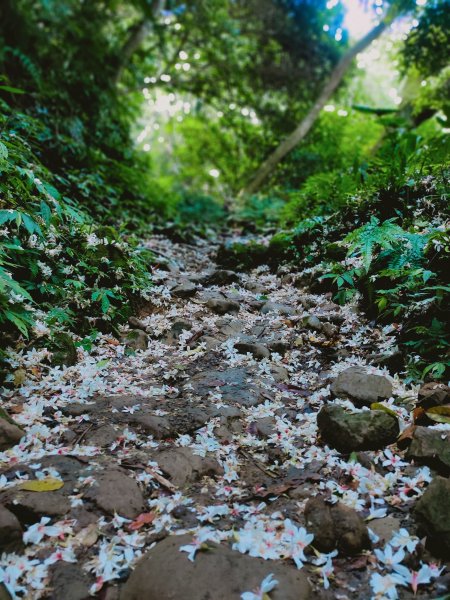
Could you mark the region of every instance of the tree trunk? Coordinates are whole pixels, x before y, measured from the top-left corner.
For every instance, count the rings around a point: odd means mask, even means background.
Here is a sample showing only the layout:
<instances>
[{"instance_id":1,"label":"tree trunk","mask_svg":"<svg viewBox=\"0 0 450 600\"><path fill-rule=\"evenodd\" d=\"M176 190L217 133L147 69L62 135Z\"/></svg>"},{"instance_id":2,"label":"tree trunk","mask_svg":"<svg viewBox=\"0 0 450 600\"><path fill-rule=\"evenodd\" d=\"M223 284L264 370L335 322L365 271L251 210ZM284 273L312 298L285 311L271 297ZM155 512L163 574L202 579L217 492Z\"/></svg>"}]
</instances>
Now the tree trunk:
<instances>
[{"instance_id":1,"label":"tree trunk","mask_svg":"<svg viewBox=\"0 0 450 600\"><path fill-rule=\"evenodd\" d=\"M345 74L356 55L364 50L376 39L381 35L388 25L386 20L381 22L351 48L345 54L336 65L322 91L314 104L306 116L298 126L275 150L262 164L251 181L239 194L240 197L246 194L251 194L256 192L267 177L281 160L296 146L304 139L314 124L323 108L341 82Z\"/></svg>"},{"instance_id":2,"label":"tree trunk","mask_svg":"<svg viewBox=\"0 0 450 600\"><path fill-rule=\"evenodd\" d=\"M117 85L121 80L124 70L128 64L133 54L137 50L153 28L153 24L165 6L165 0L153 0L151 11L151 17L144 17L137 23L130 28L128 33L128 37L120 52L119 63L114 78L114 84Z\"/></svg>"}]
</instances>

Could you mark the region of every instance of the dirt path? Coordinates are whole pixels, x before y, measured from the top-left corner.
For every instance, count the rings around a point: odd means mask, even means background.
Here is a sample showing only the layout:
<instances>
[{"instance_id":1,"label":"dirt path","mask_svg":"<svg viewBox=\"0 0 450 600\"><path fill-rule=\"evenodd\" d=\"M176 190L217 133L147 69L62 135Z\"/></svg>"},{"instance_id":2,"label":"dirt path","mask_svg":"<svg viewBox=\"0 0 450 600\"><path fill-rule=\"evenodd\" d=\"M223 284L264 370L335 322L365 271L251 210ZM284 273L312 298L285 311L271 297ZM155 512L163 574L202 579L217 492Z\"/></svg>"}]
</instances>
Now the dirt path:
<instances>
[{"instance_id":1,"label":"dirt path","mask_svg":"<svg viewBox=\"0 0 450 600\"><path fill-rule=\"evenodd\" d=\"M382 356L392 350L392 331L369 326L353 307L338 307L329 297L312 295L297 285L301 274L271 273L265 266L247 274L218 270L210 258L215 249L203 241L192 247L155 238L150 244L164 259L155 274L155 291L120 343L104 334L89 353L80 348L78 365L63 369L45 367L45 351L16 356L14 365L26 378L15 392L4 392L4 407L27 432L24 439L0 453L0 545L0 577L12 597L81 600L91 595L108 600L230 600L263 598L264 587L272 600L399 598L414 598L416 572L420 572L417 598L435 598L444 594L449 579L416 536L430 501L421 512L419 499L434 475L427 464L445 475L450 462L444 450L431 460L423 449L400 450L395 442L399 431L407 430L418 393L380 367ZM426 427L436 439L447 437L448 424ZM9 598L0 586L0 599ZM413 519L412 507L420 506Z\"/></svg>"}]
</instances>

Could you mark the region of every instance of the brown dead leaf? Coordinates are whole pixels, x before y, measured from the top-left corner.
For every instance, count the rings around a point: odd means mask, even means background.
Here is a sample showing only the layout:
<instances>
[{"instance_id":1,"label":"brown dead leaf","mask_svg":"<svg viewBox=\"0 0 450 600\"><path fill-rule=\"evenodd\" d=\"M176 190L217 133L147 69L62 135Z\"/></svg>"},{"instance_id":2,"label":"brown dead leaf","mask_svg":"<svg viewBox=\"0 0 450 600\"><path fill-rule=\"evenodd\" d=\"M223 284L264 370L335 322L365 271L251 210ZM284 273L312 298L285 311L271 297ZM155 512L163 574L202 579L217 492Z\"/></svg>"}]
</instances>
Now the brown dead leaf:
<instances>
[{"instance_id":1,"label":"brown dead leaf","mask_svg":"<svg viewBox=\"0 0 450 600\"><path fill-rule=\"evenodd\" d=\"M97 542L98 538L98 531L96 522L91 524L80 530L76 535L73 541L77 545L88 547L92 546Z\"/></svg>"},{"instance_id":2,"label":"brown dead leaf","mask_svg":"<svg viewBox=\"0 0 450 600\"><path fill-rule=\"evenodd\" d=\"M403 449L410 444L410 443L413 438L414 433L416 429L416 425L411 425L405 429L400 435L397 440L397 446L401 449Z\"/></svg>"},{"instance_id":3,"label":"brown dead leaf","mask_svg":"<svg viewBox=\"0 0 450 600\"><path fill-rule=\"evenodd\" d=\"M146 513L141 513L133 522L128 525L128 529L135 531L141 529L145 525L152 523L156 516L156 512L148 512Z\"/></svg>"}]
</instances>

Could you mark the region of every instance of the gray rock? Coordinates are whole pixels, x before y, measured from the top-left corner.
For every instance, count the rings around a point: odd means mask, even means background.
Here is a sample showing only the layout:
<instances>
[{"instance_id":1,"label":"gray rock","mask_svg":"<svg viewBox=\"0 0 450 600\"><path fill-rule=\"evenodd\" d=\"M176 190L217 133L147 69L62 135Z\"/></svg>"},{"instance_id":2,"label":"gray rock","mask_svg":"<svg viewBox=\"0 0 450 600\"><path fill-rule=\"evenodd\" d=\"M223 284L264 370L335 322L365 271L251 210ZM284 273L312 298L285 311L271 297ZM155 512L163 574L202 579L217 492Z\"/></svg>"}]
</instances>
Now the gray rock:
<instances>
[{"instance_id":1,"label":"gray rock","mask_svg":"<svg viewBox=\"0 0 450 600\"><path fill-rule=\"evenodd\" d=\"M309 315L303 319L303 322L304 326L315 331L320 332L322 331L323 327L323 325L319 318L313 315Z\"/></svg>"},{"instance_id":2,"label":"gray rock","mask_svg":"<svg viewBox=\"0 0 450 600\"><path fill-rule=\"evenodd\" d=\"M318 414L317 423L322 439L327 443L341 452L346 453L359 450L374 450L381 449L394 442L399 434L399 427L398 420L386 412L374 410L357 413L349 413L339 406L330 404L323 407Z\"/></svg>"},{"instance_id":3,"label":"gray rock","mask_svg":"<svg viewBox=\"0 0 450 600\"><path fill-rule=\"evenodd\" d=\"M237 351L241 354L245 354L250 353L254 358L259 360L270 357L270 352L268 348L262 344L258 343L246 342L237 342L234 346Z\"/></svg>"},{"instance_id":4,"label":"gray rock","mask_svg":"<svg viewBox=\"0 0 450 600\"><path fill-rule=\"evenodd\" d=\"M145 331L146 331L146 326L144 322L138 318L134 316L130 316L128 320L128 323L131 328L135 329L139 329Z\"/></svg>"},{"instance_id":5,"label":"gray rock","mask_svg":"<svg viewBox=\"0 0 450 600\"><path fill-rule=\"evenodd\" d=\"M163 339L163 343L170 345L177 344L179 341L179 336L185 331L189 331L193 328L190 322L183 320L179 320L174 322L170 329Z\"/></svg>"},{"instance_id":6,"label":"gray rock","mask_svg":"<svg viewBox=\"0 0 450 600\"><path fill-rule=\"evenodd\" d=\"M339 330L337 326L332 324L328 322L324 322L326 323L322 323L322 331L324 335L328 338L332 338L336 336L338 334Z\"/></svg>"},{"instance_id":7,"label":"gray rock","mask_svg":"<svg viewBox=\"0 0 450 600\"><path fill-rule=\"evenodd\" d=\"M275 421L273 417L264 417L256 420L256 429L259 436L266 438L272 436L276 432Z\"/></svg>"},{"instance_id":8,"label":"gray rock","mask_svg":"<svg viewBox=\"0 0 450 600\"><path fill-rule=\"evenodd\" d=\"M120 341L125 345L134 350L146 350L148 346L149 337L147 333L139 329L134 329L124 334L126 335L121 336Z\"/></svg>"},{"instance_id":9,"label":"gray rock","mask_svg":"<svg viewBox=\"0 0 450 600\"><path fill-rule=\"evenodd\" d=\"M173 429L168 418L164 416L156 416L149 412L143 411L139 411L133 414L120 414L120 422L126 422L133 426L136 426L142 429L147 433L155 437L155 439L163 439L169 437L173 434Z\"/></svg>"},{"instance_id":10,"label":"gray rock","mask_svg":"<svg viewBox=\"0 0 450 600\"><path fill-rule=\"evenodd\" d=\"M316 496L308 501L305 507L306 528L309 532L314 534L313 546L323 552L330 552L337 548L341 554L353 555L358 553L362 550L370 547L370 541L367 528L363 520L355 510L339 502L330 506L326 504L323 498Z\"/></svg>"},{"instance_id":11,"label":"gray rock","mask_svg":"<svg viewBox=\"0 0 450 600\"><path fill-rule=\"evenodd\" d=\"M267 288L256 281L252 280L251 280L244 283L243 286L247 290L259 295L267 295L269 292Z\"/></svg>"},{"instance_id":12,"label":"gray rock","mask_svg":"<svg viewBox=\"0 0 450 600\"><path fill-rule=\"evenodd\" d=\"M86 493L85 497L95 503L99 509L111 515L115 513L127 518L133 519L145 510L144 498L138 485L134 479L127 475L125 471L112 467L111 469L99 473L95 475L95 482Z\"/></svg>"},{"instance_id":13,"label":"gray rock","mask_svg":"<svg viewBox=\"0 0 450 600\"><path fill-rule=\"evenodd\" d=\"M338 375L331 385L331 390L334 395L338 397L350 398L357 406L367 406L380 400L390 398L393 390L392 385L386 377L368 373L363 367L350 367Z\"/></svg>"},{"instance_id":14,"label":"gray rock","mask_svg":"<svg viewBox=\"0 0 450 600\"><path fill-rule=\"evenodd\" d=\"M222 340L217 339L211 336L210 336L205 335L200 338L199 337L199 342L205 344L207 350L214 350L216 349L223 343Z\"/></svg>"},{"instance_id":15,"label":"gray rock","mask_svg":"<svg viewBox=\"0 0 450 600\"><path fill-rule=\"evenodd\" d=\"M17 425L14 422L5 412L6 411L1 410L0 417L0 451L4 451L12 447L18 443L25 434L23 430Z\"/></svg>"},{"instance_id":16,"label":"gray rock","mask_svg":"<svg viewBox=\"0 0 450 600\"><path fill-rule=\"evenodd\" d=\"M279 583L270 594L271 600L311 600L313 597L305 570L298 570L279 561L268 563L262 559L252 557L233 551L226 545L207 544L210 550L197 552L194 563L188 559L186 553L180 551L180 546L192 544L193 535L169 536L145 554L138 564L122 591L121 600L208 600L240 600L242 593L259 587L262 581L269 573L273 573L274 577Z\"/></svg>"},{"instance_id":17,"label":"gray rock","mask_svg":"<svg viewBox=\"0 0 450 600\"><path fill-rule=\"evenodd\" d=\"M189 281L181 283L176 286L171 290L171 294L176 297L184 299L190 298L194 296L197 292L197 288L195 284Z\"/></svg>"},{"instance_id":18,"label":"gray rock","mask_svg":"<svg viewBox=\"0 0 450 600\"><path fill-rule=\"evenodd\" d=\"M254 406L264 400L260 388L251 381L248 381L249 377L246 369L241 367L234 367L224 371L214 370L206 371L199 373L191 378L190 382L194 389L194 394L204 397L208 397L210 392L217 387L222 395L224 403L230 402L245 406Z\"/></svg>"},{"instance_id":19,"label":"gray rock","mask_svg":"<svg viewBox=\"0 0 450 600\"><path fill-rule=\"evenodd\" d=\"M223 298L210 298L206 303L207 308L208 308L213 312L217 314L222 315L229 313L236 313L240 311L240 306L237 301L230 300Z\"/></svg>"},{"instance_id":20,"label":"gray rock","mask_svg":"<svg viewBox=\"0 0 450 600\"><path fill-rule=\"evenodd\" d=\"M3 552L9 553L18 551L23 548L22 535L22 529L19 521L16 516L0 503L0 554Z\"/></svg>"},{"instance_id":21,"label":"gray rock","mask_svg":"<svg viewBox=\"0 0 450 600\"><path fill-rule=\"evenodd\" d=\"M450 559L450 480L442 477L437 477L431 483L414 508L414 515L420 526L422 532L427 536L426 546L435 557Z\"/></svg>"},{"instance_id":22,"label":"gray rock","mask_svg":"<svg viewBox=\"0 0 450 600\"><path fill-rule=\"evenodd\" d=\"M296 310L291 306L285 304L268 301L262 306L261 310L261 314L268 314L272 312L278 313L284 316L292 316L296 314Z\"/></svg>"},{"instance_id":23,"label":"gray rock","mask_svg":"<svg viewBox=\"0 0 450 600\"><path fill-rule=\"evenodd\" d=\"M114 428L111 424L107 423L108 424L101 425L89 431L84 438L86 443L90 445L101 447L109 446L116 441L120 434L120 432Z\"/></svg>"},{"instance_id":24,"label":"gray rock","mask_svg":"<svg viewBox=\"0 0 450 600\"><path fill-rule=\"evenodd\" d=\"M280 365L271 365L270 367L270 371L272 376L276 382L280 382L287 381L289 378L289 374L288 370L284 367Z\"/></svg>"},{"instance_id":25,"label":"gray rock","mask_svg":"<svg viewBox=\"0 0 450 600\"><path fill-rule=\"evenodd\" d=\"M219 475L223 473L223 470L215 459L208 457L202 457L193 453L191 449L182 447L180 448L171 448L163 451L155 457L159 466L169 477L172 483L178 487L182 487L201 478L206 475Z\"/></svg>"},{"instance_id":26,"label":"gray rock","mask_svg":"<svg viewBox=\"0 0 450 600\"><path fill-rule=\"evenodd\" d=\"M201 282L205 285L216 285L220 286L225 285L239 281L239 275L233 271L223 269L219 269L205 276Z\"/></svg>"},{"instance_id":27,"label":"gray rock","mask_svg":"<svg viewBox=\"0 0 450 600\"><path fill-rule=\"evenodd\" d=\"M450 473L450 432L431 429L424 427L416 427L412 440L407 452L407 458L427 465L436 469L446 475Z\"/></svg>"},{"instance_id":28,"label":"gray rock","mask_svg":"<svg viewBox=\"0 0 450 600\"><path fill-rule=\"evenodd\" d=\"M393 516L389 516L379 519L374 519L370 521L369 526L373 533L375 533L380 539L379 543L382 545L389 542L392 537L393 532L398 531L401 527L401 521Z\"/></svg>"}]
</instances>

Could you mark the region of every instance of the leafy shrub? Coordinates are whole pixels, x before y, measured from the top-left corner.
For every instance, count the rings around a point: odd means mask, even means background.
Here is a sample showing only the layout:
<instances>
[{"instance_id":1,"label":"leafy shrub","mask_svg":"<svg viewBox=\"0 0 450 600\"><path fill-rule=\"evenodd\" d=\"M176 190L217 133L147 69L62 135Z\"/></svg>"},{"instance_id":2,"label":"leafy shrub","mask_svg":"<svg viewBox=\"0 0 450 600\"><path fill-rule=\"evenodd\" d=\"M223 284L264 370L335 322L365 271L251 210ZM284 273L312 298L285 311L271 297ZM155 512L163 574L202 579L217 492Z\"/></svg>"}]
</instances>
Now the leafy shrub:
<instances>
[{"instance_id":1,"label":"leafy shrub","mask_svg":"<svg viewBox=\"0 0 450 600\"><path fill-rule=\"evenodd\" d=\"M21 335L25 338L39 337L64 330L86 332L94 329L111 330L126 319L131 310L130 303L135 296L147 293L151 284L149 271L150 255L129 239L124 239L114 227L96 224L91 217L75 203L58 191L61 178L51 173L38 159L35 152L36 142L42 130L41 123L23 114L15 114L12 120L4 104L0 119L1 127L0 140L0 323L7 336L2 338L3 344ZM12 127L20 119L20 127Z\"/></svg>"}]
</instances>

